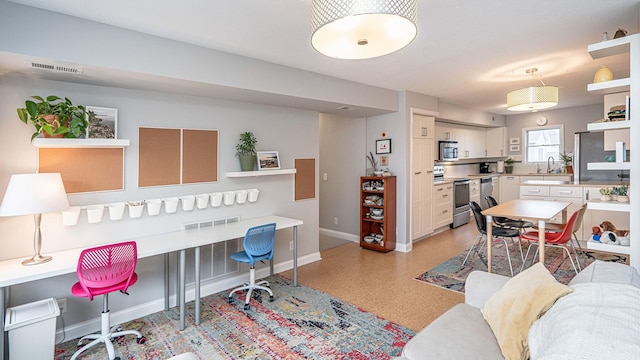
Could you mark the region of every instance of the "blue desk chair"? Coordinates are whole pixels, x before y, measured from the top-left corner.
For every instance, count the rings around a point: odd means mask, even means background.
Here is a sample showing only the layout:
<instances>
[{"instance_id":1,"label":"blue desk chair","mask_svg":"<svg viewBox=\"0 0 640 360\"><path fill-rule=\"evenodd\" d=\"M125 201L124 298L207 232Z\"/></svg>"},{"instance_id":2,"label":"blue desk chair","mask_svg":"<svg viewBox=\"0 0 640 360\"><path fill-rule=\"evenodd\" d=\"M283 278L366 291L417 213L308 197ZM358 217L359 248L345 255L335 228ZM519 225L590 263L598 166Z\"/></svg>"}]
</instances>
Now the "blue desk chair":
<instances>
[{"instance_id":1,"label":"blue desk chair","mask_svg":"<svg viewBox=\"0 0 640 360\"><path fill-rule=\"evenodd\" d=\"M242 286L231 291L228 297L228 302L233 304L233 293L240 291L247 291L245 299L244 309L249 310L250 306L249 304L253 290L262 290L266 291L270 294L269 301L274 301L273 293L267 281L255 282L255 263L259 261L272 259L274 250L275 235L276 223L271 223L250 228L245 235L243 242L243 246L244 250L232 254L230 258L236 261L250 264L250 281Z\"/></svg>"}]
</instances>

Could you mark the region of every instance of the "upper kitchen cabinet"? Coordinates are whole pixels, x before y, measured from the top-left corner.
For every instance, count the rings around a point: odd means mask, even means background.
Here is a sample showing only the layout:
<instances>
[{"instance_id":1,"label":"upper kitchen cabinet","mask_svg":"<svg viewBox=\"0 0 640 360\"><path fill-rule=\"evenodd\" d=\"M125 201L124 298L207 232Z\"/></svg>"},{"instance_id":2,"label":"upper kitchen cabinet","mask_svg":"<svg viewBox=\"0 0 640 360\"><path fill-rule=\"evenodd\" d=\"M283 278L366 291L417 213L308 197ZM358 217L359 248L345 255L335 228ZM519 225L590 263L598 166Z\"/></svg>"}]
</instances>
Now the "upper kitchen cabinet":
<instances>
[{"instance_id":1,"label":"upper kitchen cabinet","mask_svg":"<svg viewBox=\"0 0 640 360\"><path fill-rule=\"evenodd\" d=\"M435 122L433 117L416 114L415 113L411 116L413 117L412 133L412 137L417 139L420 138L434 139Z\"/></svg>"},{"instance_id":2,"label":"upper kitchen cabinet","mask_svg":"<svg viewBox=\"0 0 640 360\"><path fill-rule=\"evenodd\" d=\"M507 127L498 127L496 128L490 128L486 129L486 157L503 157L507 155L507 151L506 147L507 141Z\"/></svg>"}]
</instances>

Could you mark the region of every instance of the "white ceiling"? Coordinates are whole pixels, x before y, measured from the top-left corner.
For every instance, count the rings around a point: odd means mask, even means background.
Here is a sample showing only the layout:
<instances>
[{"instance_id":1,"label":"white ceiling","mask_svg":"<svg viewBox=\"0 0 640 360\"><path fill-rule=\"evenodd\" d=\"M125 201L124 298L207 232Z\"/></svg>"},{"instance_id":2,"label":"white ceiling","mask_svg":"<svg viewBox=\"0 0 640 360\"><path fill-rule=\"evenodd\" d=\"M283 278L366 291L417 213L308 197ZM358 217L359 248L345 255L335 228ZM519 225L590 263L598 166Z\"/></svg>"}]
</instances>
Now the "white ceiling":
<instances>
[{"instance_id":1,"label":"white ceiling","mask_svg":"<svg viewBox=\"0 0 640 360\"><path fill-rule=\"evenodd\" d=\"M10 0L18 3L252 58L393 90L407 90L433 96L444 102L501 114L514 114L505 109L506 93L512 90L537 84L533 78L525 73L526 68L536 67L545 84L560 86L560 107L570 107L603 102L600 97L587 93L586 88L601 65L609 66L617 77L628 77L628 56L624 55L592 61L586 50L588 44L598 42L606 30L611 38L620 26L632 34L638 32L640 17L639 0L418 0L418 35L410 45L396 53L374 59L360 60L340 60L326 57L313 50L310 41L310 0L109 0Z\"/></svg>"}]
</instances>

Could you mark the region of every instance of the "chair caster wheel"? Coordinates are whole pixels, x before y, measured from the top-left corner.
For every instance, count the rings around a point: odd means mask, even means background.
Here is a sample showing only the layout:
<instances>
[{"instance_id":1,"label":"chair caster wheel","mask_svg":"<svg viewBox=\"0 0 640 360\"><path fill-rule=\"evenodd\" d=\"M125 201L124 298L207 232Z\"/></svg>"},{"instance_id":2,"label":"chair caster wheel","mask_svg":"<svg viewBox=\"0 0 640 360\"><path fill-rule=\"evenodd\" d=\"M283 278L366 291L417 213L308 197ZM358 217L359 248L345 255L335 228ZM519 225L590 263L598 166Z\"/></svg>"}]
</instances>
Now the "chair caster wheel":
<instances>
[{"instance_id":1,"label":"chair caster wheel","mask_svg":"<svg viewBox=\"0 0 640 360\"><path fill-rule=\"evenodd\" d=\"M233 298L232 297L228 297L228 304L232 304L233 302Z\"/></svg>"},{"instance_id":2,"label":"chair caster wheel","mask_svg":"<svg viewBox=\"0 0 640 360\"><path fill-rule=\"evenodd\" d=\"M269 302L274 302L274 296L270 296L269 298Z\"/></svg>"},{"instance_id":3,"label":"chair caster wheel","mask_svg":"<svg viewBox=\"0 0 640 360\"><path fill-rule=\"evenodd\" d=\"M139 344L145 344L146 342L146 337L142 336L142 337L136 339L136 342Z\"/></svg>"},{"instance_id":4,"label":"chair caster wheel","mask_svg":"<svg viewBox=\"0 0 640 360\"><path fill-rule=\"evenodd\" d=\"M80 344L77 345L77 350L79 350L85 345Z\"/></svg>"},{"instance_id":5,"label":"chair caster wheel","mask_svg":"<svg viewBox=\"0 0 640 360\"><path fill-rule=\"evenodd\" d=\"M244 306L244 310L250 310L250 305L249 304L245 304Z\"/></svg>"}]
</instances>

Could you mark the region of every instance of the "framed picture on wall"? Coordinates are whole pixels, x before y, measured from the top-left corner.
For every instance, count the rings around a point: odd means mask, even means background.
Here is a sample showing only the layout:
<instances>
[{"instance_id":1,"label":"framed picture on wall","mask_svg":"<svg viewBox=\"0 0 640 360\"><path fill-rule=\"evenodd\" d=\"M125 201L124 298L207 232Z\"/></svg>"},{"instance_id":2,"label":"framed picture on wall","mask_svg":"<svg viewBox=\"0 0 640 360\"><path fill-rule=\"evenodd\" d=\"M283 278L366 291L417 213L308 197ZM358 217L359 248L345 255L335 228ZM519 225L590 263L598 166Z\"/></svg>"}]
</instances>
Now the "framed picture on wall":
<instances>
[{"instance_id":1,"label":"framed picture on wall","mask_svg":"<svg viewBox=\"0 0 640 360\"><path fill-rule=\"evenodd\" d=\"M376 154L387 154L391 153L391 139L383 139L381 140L377 140L376 143Z\"/></svg>"},{"instance_id":2,"label":"framed picture on wall","mask_svg":"<svg viewBox=\"0 0 640 360\"><path fill-rule=\"evenodd\" d=\"M280 169L280 163L278 151L257 151L257 156L258 170L275 170Z\"/></svg>"},{"instance_id":3,"label":"framed picture on wall","mask_svg":"<svg viewBox=\"0 0 640 360\"><path fill-rule=\"evenodd\" d=\"M520 143L520 138L510 138L510 145L519 145Z\"/></svg>"},{"instance_id":4,"label":"framed picture on wall","mask_svg":"<svg viewBox=\"0 0 640 360\"><path fill-rule=\"evenodd\" d=\"M86 138L101 139L117 139L118 110L115 108L110 108L90 106L86 106L87 121L88 123Z\"/></svg>"},{"instance_id":5,"label":"framed picture on wall","mask_svg":"<svg viewBox=\"0 0 640 360\"><path fill-rule=\"evenodd\" d=\"M520 145L510 145L510 152L520 152Z\"/></svg>"}]
</instances>

